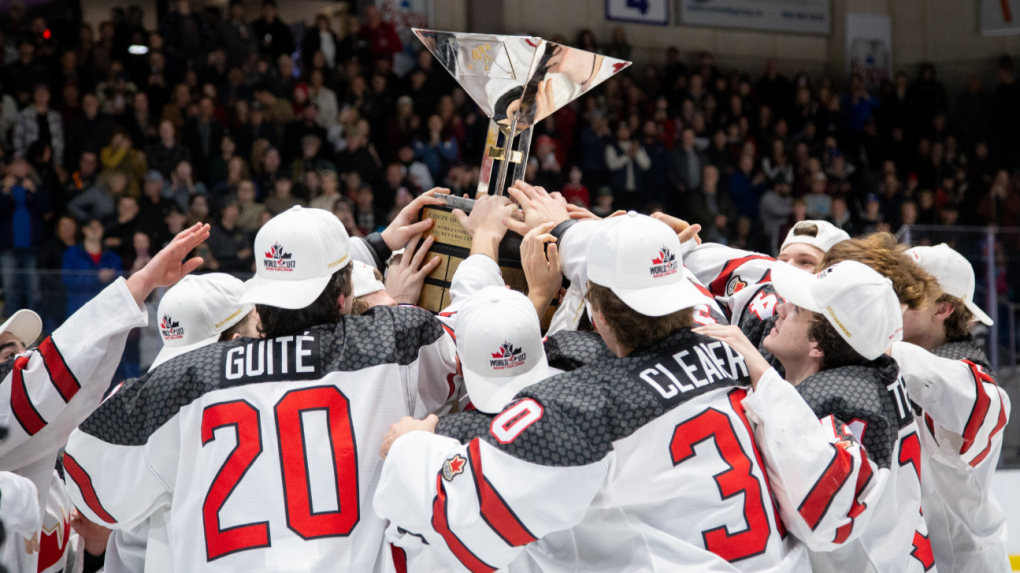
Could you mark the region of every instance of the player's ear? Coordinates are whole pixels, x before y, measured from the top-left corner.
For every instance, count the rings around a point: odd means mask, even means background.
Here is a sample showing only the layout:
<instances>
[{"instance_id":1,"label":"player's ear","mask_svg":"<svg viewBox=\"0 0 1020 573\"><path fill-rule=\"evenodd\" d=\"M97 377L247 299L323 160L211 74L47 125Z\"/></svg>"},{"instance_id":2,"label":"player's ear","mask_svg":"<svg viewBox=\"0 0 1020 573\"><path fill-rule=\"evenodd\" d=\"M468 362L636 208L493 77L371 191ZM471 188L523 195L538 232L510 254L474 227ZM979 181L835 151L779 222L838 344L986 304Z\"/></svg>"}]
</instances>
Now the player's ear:
<instances>
[{"instance_id":1,"label":"player's ear","mask_svg":"<svg viewBox=\"0 0 1020 573\"><path fill-rule=\"evenodd\" d=\"M938 307L934 316L935 319L940 320L946 320L954 313L955 309L955 303L948 301L944 301L943 303L937 303Z\"/></svg>"},{"instance_id":2,"label":"player's ear","mask_svg":"<svg viewBox=\"0 0 1020 573\"><path fill-rule=\"evenodd\" d=\"M818 347L817 343L810 343L809 358L815 358L820 360L824 358L824 352Z\"/></svg>"}]
</instances>

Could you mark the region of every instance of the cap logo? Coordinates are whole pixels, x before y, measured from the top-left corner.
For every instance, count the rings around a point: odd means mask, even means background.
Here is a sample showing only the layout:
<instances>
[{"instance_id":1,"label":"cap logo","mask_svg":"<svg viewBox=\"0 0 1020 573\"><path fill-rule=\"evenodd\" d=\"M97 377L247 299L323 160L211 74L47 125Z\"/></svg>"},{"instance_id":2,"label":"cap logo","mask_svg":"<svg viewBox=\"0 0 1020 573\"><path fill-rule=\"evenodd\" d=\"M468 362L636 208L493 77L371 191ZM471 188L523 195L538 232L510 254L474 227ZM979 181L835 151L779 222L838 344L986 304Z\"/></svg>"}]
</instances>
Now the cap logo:
<instances>
[{"instance_id":1,"label":"cap logo","mask_svg":"<svg viewBox=\"0 0 1020 573\"><path fill-rule=\"evenodd\" d=\"M828 267L824 269L820 272L815 275L816 279L820 279L824 278L833 272L835 268L835 266L831 266L833 267Z\"/></svg>"},{"instance_id":2,"label":"cap logo","mask_svg":"<svg viewBox=\"0 0 1020 573\"><path fill-rule=\"evenodd\" d=\"M283 247L279 243L275 243L270 250L265 253L265 258L263 261L265 269L269 271L273 271L292 272L296 265L296 261L292 260L292 254L285 252Z\"/></svg>"},{"instance_id":3,"label":"cap logo","mask_svg":"<svg viewBox=\"0 0 1020 573\"><path fill-rule=\"evenodd\" d=\"M162 317L159 325L161 334L164 340L177 340L183 338L184 331L183 327L180 327L179 322L173 320L169 314L164 314Z\"/></svg>"},{"instance_id":4,"label":"cap logo","mask_svg":"<svg viewBox=\"0 0 1020 573\"><path fill-rule=\"evenodd\" d=\"M443 478L448 481L452 481L454 477L464 472L464 468L467 460L459 454L456 454L453 458L447 459L444 463L442 471Z\"/></svg>"},{"instance_id":5,"label":"cap logo","mask_svg":"<svg viewBox=\"0 0 1020 573\"><path fill-rule=\"evenodd\" d=\"M504 342L495 353L491 353L490 367L495 370L502 370L524 365L526 358L526 353L519 347L514 347L510 342Z\"/></svg>"},{"instance_id":6,"label":"cap logo","mask_svg":"<svg viewBox=\"0 0 1020 573\"><path fill-rule=\"evenodd\" d=\"M741 280L739 276L732 276L726 285L726 295L731 296L740 291L748 285L745 281Z\"/></svg>"},{"instance_id":7,"label":"cap logo","mask_svg":"<svg viewBox=\"0 0 1020 573\"><path fill-rule=\"evenodd\" d=\"M676 273L679 266L675 255L664 245L660 250L657 257L652 258L653 266L649 267L652 278L659 278L671 275Z\"/></svg>"}]
</instances>

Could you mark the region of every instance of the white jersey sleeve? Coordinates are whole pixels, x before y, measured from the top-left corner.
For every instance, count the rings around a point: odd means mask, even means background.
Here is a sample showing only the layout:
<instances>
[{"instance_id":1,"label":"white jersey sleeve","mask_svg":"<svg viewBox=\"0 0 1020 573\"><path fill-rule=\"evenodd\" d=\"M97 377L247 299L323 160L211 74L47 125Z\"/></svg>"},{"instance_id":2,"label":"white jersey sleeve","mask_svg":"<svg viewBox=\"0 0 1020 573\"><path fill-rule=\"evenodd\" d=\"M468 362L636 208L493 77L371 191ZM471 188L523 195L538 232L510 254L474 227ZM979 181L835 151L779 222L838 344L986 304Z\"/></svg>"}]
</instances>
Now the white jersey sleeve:
<instances>
[{"instance_id":1,"label":"white jersey sleeve","mask_svg":"<svg viewBox=\"0 0 1020 573\"><path fill-rule=\"evenodd\" d=\"M498 265L492 258L481 254L474 254L462 261L459 265L451 281L450 292L452 307L465 298L489 286L504 286L505 283Z\"/></svg>"},{"instance_id":2,"label":"white jersey sleeve","mask_svg":"<svg viewBox=\"0 0 1020 573\"><path fill-rule=\"evenodd\" d=\"M76 312L60 327L35 348L0 364L0 420L6 420L9 433L6 439L0 442L0 470L17 470L54 454L65 445L70 434L99 404L119 363L129 330L147 325L147 312L134 301L123 278L117 280Z\"/></svg>"},{"instance_id":3,"label":"white jersey sleeve","mask_svg":"<svg viewBox=\"0 0 1020 573\"><path fill-rule=\"evenodd\" d=\"M755 436L764 457L774 493L777 498L783 520L792 533L814 551L830 551L859 536L866 527L883 492L889 471L881 469L868 458L863 447L853 439L842 423L831 416L820 420L792 385L782 379L773 368L760 379L756 390L743 402L749 417L756 425Z\"/></svg>"},{"instance_id":4,"label":"white jersey sleeve","mask_svg":"<svg viewBox=\"0 0 1020 573\"><path fill-rule=\"evenodd\" d=\"M495 571L510 564L521 552L523 547L552 532L570 528L581 521L606 477L608 465L606 461L571 467L550 467L529 463L504 452L478 438L463 446L455 439L414 431L396 441L391 449L374 499L377 513L410 534L420 535L436 550L472 571ZM495 419L493 424L520 425L513 417L526 420L535 416L528 408L538 404L524 399L516 412L512 408Z\"/></svg>"},{"instance_id":5,"label":"white jersey sleeve","mask_svg":"<svg viewBox=\"0 0 1020 573\"><path fill-rule=\"evenodd\" d=\"M582 221L571 226L563 233L558 246L561 262L563 275L570 281L572 285L577 285L583 295L587 289L587 246L598 231L601 221Z\"/></svg>"},{"instance_id":6,"label":"white jersey sleeve","mask_svg":"<svg viewBox=\"0 0 1020 573\"><path fill-rule=\"evenodd\" d=\"M956 360L937 356L918 346L905 342L898 342L893 345L893 356L899 365L905 380L910 399L918 404L925 412L925 424L939 442L939 449L945 459L951 463L957 457L971 467L976 467L990 458L993 469L997 461L1002 439L1001 431L1008 421L1011 406L1006 392L998 387L991 371L980 363L968 359Z\"/></svg>"}]
</instances>

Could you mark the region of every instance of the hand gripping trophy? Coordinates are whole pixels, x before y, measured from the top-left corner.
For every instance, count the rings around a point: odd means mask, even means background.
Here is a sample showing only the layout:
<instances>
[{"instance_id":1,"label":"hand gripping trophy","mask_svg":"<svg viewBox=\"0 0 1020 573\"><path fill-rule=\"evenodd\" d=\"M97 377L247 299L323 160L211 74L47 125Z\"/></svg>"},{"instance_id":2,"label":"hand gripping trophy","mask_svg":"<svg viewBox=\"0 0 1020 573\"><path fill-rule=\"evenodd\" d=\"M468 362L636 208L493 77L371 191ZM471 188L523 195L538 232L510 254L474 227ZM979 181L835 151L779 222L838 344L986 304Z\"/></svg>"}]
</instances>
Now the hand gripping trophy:
<instances>
[{"instance_id":1,"label":"hand gripping trophy","mask_svg":"<svg viewBox=\"0 0 1020 573\"><path fill-rule=\"evenodd\" d=\"M532 37L445 32L415 29L414 33L490 119L476 195L489 194L502 195L513 182L524 178L534 125L625 68L631 63ZM460 261L468 256L471 239L452 214L452 207L470 211L474 200L448 196L446 207L425 207L421 216L436 219L431 233L435 240L429 255L445 259L427 279L418 306L437 312L449 305L449 283ZM526 284L520 262L520 236L509 232L500 247L499 262L506 284L523 292Z\"/></svg>"}]
</instances>

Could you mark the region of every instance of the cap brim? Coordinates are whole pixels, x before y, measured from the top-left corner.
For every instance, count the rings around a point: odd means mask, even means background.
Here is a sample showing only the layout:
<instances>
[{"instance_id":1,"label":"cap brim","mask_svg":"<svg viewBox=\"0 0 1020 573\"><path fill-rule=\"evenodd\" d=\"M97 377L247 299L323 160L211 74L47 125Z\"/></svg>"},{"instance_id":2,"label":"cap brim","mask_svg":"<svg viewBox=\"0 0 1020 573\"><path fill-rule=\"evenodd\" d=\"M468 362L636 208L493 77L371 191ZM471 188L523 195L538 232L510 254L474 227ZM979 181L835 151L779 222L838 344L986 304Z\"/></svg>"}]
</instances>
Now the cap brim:
<instances>
[{"instance_id":1,"label":"cap brim","mask_svg":"<svg viewBox=\"0 0 1020 573\"><path fill-rule=\"evenodd\" d=\"M708 304L713 301L701 293L691 281L686 278L671 284L648 288L636 289L611 288L612 292L631 308L640 314L647 316L658 317L703 304Z\"/></svg>"},{"instance_id":2,"label":"cap brim","mask_svg":"<svg viewBox=\"0 0 1020 573\"><path fill-rule=\"evenodd\" d=\"M0 327L0 333L6 332L11 334L19 340L27 347L31 345L40 335L42 331L43 325L42 321L38 314L28 309L23 309L16 312L6 321Z\"/></svg>"},{"instance_id":3,"label":"cap brim","mask_svg":"<svg viewBox=\"0 0 1020 573\"><path fill-rule=\"evenodd\" d=\"M220 334L211 337L195 343L179 346L170 346L164 345L157 355L149 369L150 371L167 361L181 355L192 351L218 342Z\"/></svg>"},{"instance_id":4,"label":"cap brim","mask_svg":"<svg viewBox=\"0 0 1020 573\"><path fill-rule=\"evenodd\" d=\"M972 301L966 301L965 305L975 316L978 321L987 326L991 326L994 324L994 320L983 311L977 304Z\"/></svg>"},{"instance_id":5,"label":"cap brim","mask_svg":"<svg viewBox=\"0 0 1020 573\"><path fill-rule=\"evenodd\" d=\"M471 402L477 410L491 414L500 413L520 390L541 381L550 376L550 370L546 357L543 352L539 362L530 370L512 378L509 384L506 377L488 377L475 373L462 364L464 381Z\"/></svg>"},{"instance_id":6,"label":"cap brim","mask_svg":"<svg viewBox=\"0 0 1020 573\"><path fill-rule=\"evenodd\" d=\"M311 305L323 291L333 275L313 278L298 281L288 281L272 280L256 277L247 282L247 289L239 302L243 303L262 304L279 308L290 309L300 309Z\"/></svg>"},{"instance_id":7,"label":"cap brim","mask_svg":"<svg viewBox=\"0 0 1020 573\"><path fill-rule=\"evenodd\" d=\"M789 302L799 307L815 312L822 312L811 293L810 288L811 283L814 279L814 275L786 263L777 261L773 266L771 272L771 281L777 293Z\"/></svg>"}]
</instances>

